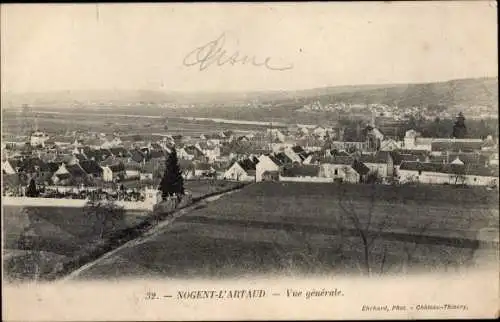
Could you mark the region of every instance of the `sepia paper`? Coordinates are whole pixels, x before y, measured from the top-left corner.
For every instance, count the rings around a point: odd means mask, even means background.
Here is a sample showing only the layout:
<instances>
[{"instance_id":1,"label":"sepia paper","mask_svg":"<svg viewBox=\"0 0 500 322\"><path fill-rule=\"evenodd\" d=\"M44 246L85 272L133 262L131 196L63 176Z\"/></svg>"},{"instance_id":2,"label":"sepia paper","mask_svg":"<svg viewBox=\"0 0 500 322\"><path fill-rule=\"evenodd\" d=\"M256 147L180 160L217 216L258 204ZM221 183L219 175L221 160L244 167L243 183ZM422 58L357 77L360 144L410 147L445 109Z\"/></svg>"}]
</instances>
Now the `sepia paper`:
<instances>
[{"instance_id":1,"label":"sepia paper","mask_svg":"<svg viewBox=\"0 0 500 322\"><path fill-rule=\"evenodd\" d=\"M3 313L6 321L183 320L290 320L498 318L499 278L497 7L494 1L413 2L162 4L14 4L1 6ZM169 174L177 171L183 179L183 194ZM169 190L168 197L162 190L164 179Z\"/></svg>"}]
</instances>

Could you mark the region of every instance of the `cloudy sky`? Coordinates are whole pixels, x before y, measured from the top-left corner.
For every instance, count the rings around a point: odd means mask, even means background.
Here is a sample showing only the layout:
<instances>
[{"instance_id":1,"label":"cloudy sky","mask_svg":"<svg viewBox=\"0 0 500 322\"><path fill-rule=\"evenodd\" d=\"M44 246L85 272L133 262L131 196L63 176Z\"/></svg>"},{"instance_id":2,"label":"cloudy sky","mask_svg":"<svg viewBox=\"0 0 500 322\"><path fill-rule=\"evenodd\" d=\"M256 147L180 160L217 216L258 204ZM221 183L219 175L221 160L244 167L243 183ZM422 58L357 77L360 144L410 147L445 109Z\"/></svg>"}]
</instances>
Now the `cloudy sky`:
<instances>
[{"instance_id":1,"label":"cloudy sky","mask_svg":"<svg viewBox=\"0 0 500 322\"><path fill-rule=\"evenodd\" d=\"M187 91L232 91L298 89L337 85L439 81L459 78L497 76L497 38L496 9L493 2L473 2L373 3L247 4L143 4L127 4L1 5L1 79L2 91L19 92L37 92L57 90L132 89ZM270 57L269 63L278 66L294 65L290 69L278 71L250 64L212 65L201 71L199 66L184 66L184 57L196 48L218 38L223 32L225 36L224 49L228 56L237 51L241 55L255 56L258 63Z\"/></svg>"}]
</instances>

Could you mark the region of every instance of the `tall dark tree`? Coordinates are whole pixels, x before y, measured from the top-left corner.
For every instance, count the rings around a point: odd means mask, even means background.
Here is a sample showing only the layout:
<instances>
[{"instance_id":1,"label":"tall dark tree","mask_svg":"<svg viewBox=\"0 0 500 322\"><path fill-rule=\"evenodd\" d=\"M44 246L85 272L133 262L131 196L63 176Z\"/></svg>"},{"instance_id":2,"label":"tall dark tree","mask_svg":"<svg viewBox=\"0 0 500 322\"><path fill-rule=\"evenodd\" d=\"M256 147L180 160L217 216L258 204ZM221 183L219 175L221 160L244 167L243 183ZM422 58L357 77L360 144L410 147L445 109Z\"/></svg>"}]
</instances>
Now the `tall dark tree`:
<instances>
[{"instance_id":1,"label":"tall dark tree","mask_svg":"<svg viewBox=\"0 0 500 322\"><path fill-rule=\"evenodd\" d=\"M162 193L162 196L164 199L175 194L176 195L184 195L184 183L177 156L175 149L172 149L172 153L167 157L165 171L162 179L160 183L159 189Z\"/></svg>"},{"instance_id":2,"label":"tall dark tree","mask_svg":"<svg viewBox=\"0 0 500 322\"><path fill-rule=\"evenodd\" d=\"M456 121L453 127L453 137L456 138L465 138L467 134L467 129L465 123L465 118L462 113L461 111L457 116Z\"/></svg>"},{"instance_id":3,"label":"tall dark tree","mask_svg":"<svg viewBox=\"0 0 500 322\"><path fill-rule=\"evenodd\" d=\"M26 196L29 197L38 197L39 195L39 193L36 186L35 181L34 179L31 179L27 188L26 192Z\"/></svg>"}]
</instances>

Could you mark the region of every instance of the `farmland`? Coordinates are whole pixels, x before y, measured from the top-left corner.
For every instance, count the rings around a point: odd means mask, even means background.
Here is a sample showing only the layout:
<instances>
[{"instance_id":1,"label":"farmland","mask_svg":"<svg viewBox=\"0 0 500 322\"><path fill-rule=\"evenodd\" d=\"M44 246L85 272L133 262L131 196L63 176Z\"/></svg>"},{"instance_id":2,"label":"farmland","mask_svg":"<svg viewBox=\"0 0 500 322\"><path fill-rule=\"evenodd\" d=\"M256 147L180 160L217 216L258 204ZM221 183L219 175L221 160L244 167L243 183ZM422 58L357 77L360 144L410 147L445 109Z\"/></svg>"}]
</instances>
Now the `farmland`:
<instances>
[{"instance_id":1,"label":"farmland","mask_svg":"<svg viewBox=\"0 0 500 322\"><path fill-rule=\"evenodd\" d=\"M205 205L180 218L154 238L133 247L123 249L104 261L99 261L78 276L83 279L124 277L129 276L176 277L207 276L212 277L241 277L259 274L357 274L363 271L363 244L355 225L345 215L340 203L349 211L354 212L370 238L376 237L370 247L369 262L371 273L391 274L405 271L460 270L476 265L476 252L481 246L476 237L481 229L498 227L498 193L492 191L441 186L375 186L374 191L370 185L346 185L299 183L259 183Z\"/></svg>"},{"instance_id":2,"label":"farmland","mask_svg":"<svg viewBox=\"0 0 500 322\"><path fill-rule=\"evenodd\" d=\"M19 206L3 206L3 224L4 230L3 243L4 267L7 277L15 279L33 278L36 273L42 276L50 273L58 263L68 260L78 253L83 251L98 240L98 235L95 222L91 217L85 215L82 208L36 207L28 207L24 209ZM116 231L137 225L144 218L140 212L127 211L124 221L115 226L113 230ZM35 269L40 270L35 273Z\"/></svg>"},{"instance_id":3,"label":"farmland","mask_svg":"<svg viewBox=\"0 0 500 322\"><path fill-rule=\"evenodd\" d=\"M54 273L58 264L69 261L78 256L90 251L102 242L99 238L94 218L87 216L81 208L37 207L3 206L3 225L4 229L3 244L4 267L7 279L14 280L32 279L36 276L43 278ZM185 188L192 193L192 198L198 198L211 194L235 188L238 184L230 182L218 181L198 180L196 181L186 181ZM127 211L124 220L117 223L109 233L118 232L135 227L145 221L145 214L138 211Z\"/></svg>"},{"instance_id":4,"label":"farmland","mask_svg":"<svg viewBox=\"0 0 500 322\"><path fill-rule=\"evenodd\" d=\"M156 135L153 134L168 134L173 135L180 134L184 136L198 136L203 133L211 133L224 130L231 130L237 133L245 133L251 131L258 131L264 129L264 126L252 124L227 124L218 123L207 120L197 120L183 119L175 116L167 117L160 114L151 114L154 116L146 116L136 111L130 115L120 114L114 114L104 109L99 110L84 111L78 110L75 114L70 111L58 112L62 114L48 114L35 112L34 115L24 117L20 111L13 111L9 110L3 111L3 133L16 134L24 134L19 132L22 128L22 123L35 124L35 118L37 125L40 129L51 129L47 132L63 134L67 131L94 132L107 132L111 131L122 134L122 139L125 140L134 136L141 136L145 139L150 139ZM47 110L39 109L42 112Z\"/></svg>"}]
</instances>

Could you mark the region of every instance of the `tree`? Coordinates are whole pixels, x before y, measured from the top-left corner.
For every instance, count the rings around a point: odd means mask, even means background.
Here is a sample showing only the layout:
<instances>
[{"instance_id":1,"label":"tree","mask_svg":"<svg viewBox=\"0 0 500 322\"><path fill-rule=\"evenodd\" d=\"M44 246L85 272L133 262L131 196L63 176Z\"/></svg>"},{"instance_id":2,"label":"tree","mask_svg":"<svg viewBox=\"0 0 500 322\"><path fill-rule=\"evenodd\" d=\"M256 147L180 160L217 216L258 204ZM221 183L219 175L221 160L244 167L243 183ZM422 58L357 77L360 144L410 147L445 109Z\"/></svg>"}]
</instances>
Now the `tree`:
<instances>
[{"instance_id":1,"label":"tree","mask_svg":"<svg viewBox=\"0 0 500 322\"><path fill-rule=\"evenodd\" d=\"M94 232L101 240L104 235L113 231L123 224L125 217L125 210L111 201L98 199L100 197L91 195L90 199L84 207L84 213L92 222L92 226L95 230Z\"/></svg>"},{"instance_id":2,"label":"tree","mask_svg":"<svg viewBox=\"0 0 500 322\"><path fill-rule=\"evenodd\" d=\"M450 175L450 179L455 182L453 184L457 185L461 185L465 184L466 180L466 172L465 165L457 165L451 164L450 167L451 170Z\"/></svg>"},{"instance_id":3,"label":"tree","mask_svg":"<svg viewBox=\"0 0 500 322\"><path fill-rule=\"evenodd\" d=\"M169 196L176 195L184 195L184 184L183 179L175 149L172 149L172 153L167 157L166 161L166 165L164 175L160 183L159 189L162 193L163 200Z\"/></svg>"},{"instance_id":4,"label":"tree","mask_svg":"<svg viewBox=\"0 0 500 322\"><path fill-rule=\"evenodd\" d=\"M456 138L465 138L467 134L467 128L465 124L465 118L462 113L461 111L457 116L456 121L453 127L453 137Z\"/></svg>"},{"instance_id":5,"label":"tree","mask_svg":"<svg viewBox=\"0 0 500 322\"><path fill-rule=\"evenodd\" d=\"M27 188L26 192L26 196L29 197L38 197L39 195L39 191L38 191L36 186L35 181L34 179L31 179Z\"/></svg>"},{"instance_id":6,"label":"tree","mask_svg":"<svg viewBox=\"0 0 500 322\"><path fill-rule=\"evenodd\" d=\"M384 214L376 215L375 208L383 203L377 202L385 195L376 192L381 190L377 189L377 184L371 183L366 202L368 207L357 207L345 188L340 190L337 195L340 214L336 221L337 226L341 237L350 231L352 232L353 236L357 236L360 243L360 249L361 255L357 264L361 272L369 276L376 274L382 274L390 268L391 264L387 262L388 251L388 246L384 246L383 240L385 235L390 235L392 232L391 213L387 209ZM406 268L411 265L414 260L414 256L419 244L417 240L425 239L425 233L433 221L427 220L417 224L413 227L414 233L408 234L409 240L404 242L402 246L405 255L401 263L401 269ZM401 200L393 199L388 199L390 203L396 205L401 204ZM422 217L419 215L420 208L416 207L416 218ZM423 201L427 200L427 190L424 190Z\"/></svg>"}]
</instances>

